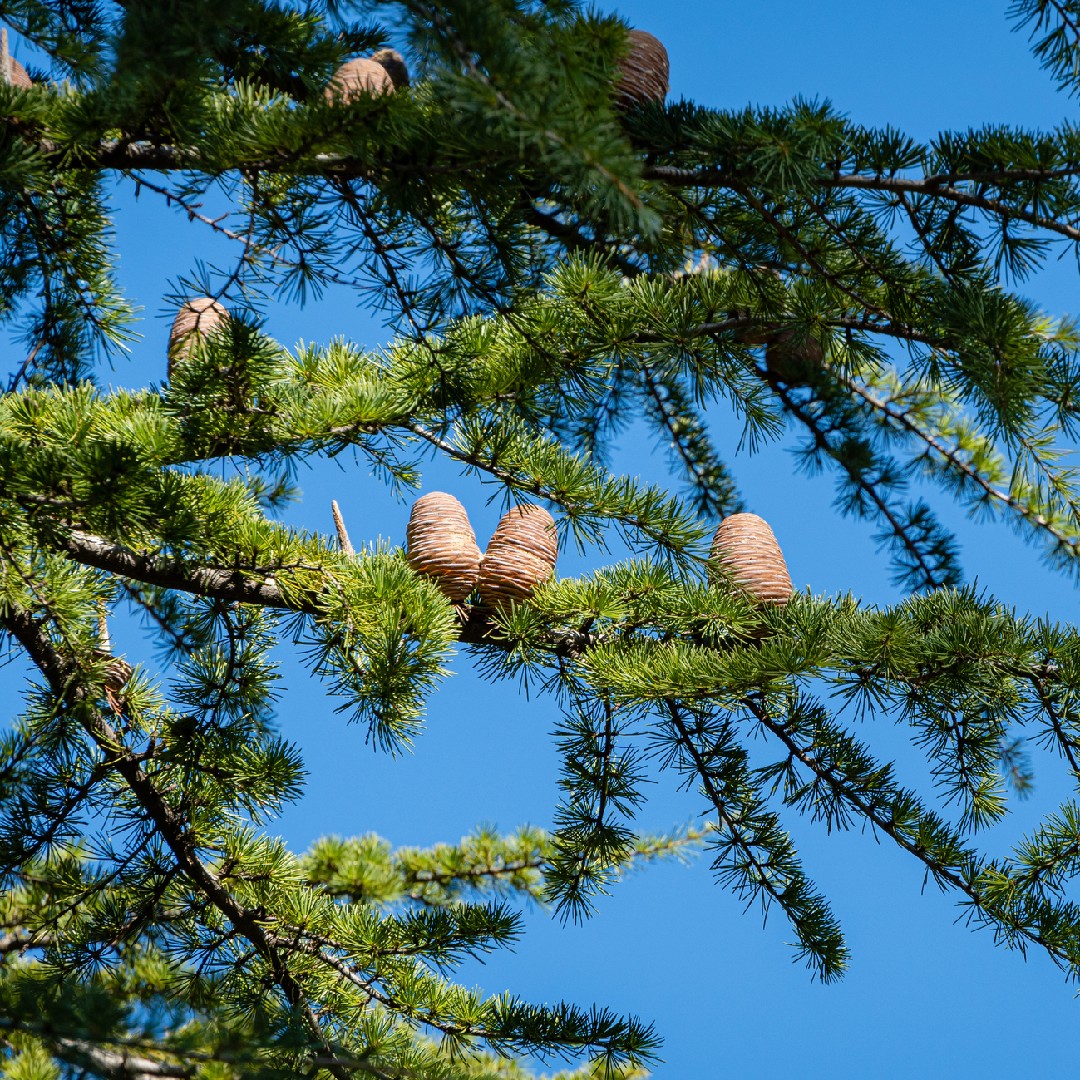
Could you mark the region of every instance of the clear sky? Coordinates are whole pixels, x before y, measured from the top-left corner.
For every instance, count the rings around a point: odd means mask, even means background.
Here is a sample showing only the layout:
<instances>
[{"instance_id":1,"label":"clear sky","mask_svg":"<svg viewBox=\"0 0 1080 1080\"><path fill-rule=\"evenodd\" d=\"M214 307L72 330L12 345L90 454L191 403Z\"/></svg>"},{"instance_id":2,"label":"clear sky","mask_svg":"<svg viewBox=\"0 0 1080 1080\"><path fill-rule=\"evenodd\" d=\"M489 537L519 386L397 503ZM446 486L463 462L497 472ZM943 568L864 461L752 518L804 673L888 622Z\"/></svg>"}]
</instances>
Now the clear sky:
<instances>
[{"instance_id":1,"label":"clear sky","mask_svg":"<svg viewBox=\"0 0 1080 1080\"><path fill-rule=\"evenodd\" d=\"M1004 952L985 931L974 935L957 922L959 908L924 883L918 865L868 833L827 836L808 822L788 819L809 873L833 902L854 953L851 972L839 986L820 986L791 961L790 932L780 916L763 920L712 883L707 859L648 867L621 884L587 925L564 927L537 910L517 951L468 968L461 977L494 993L505 988L539 1001L597 1002L653 1020L666 1039L660 1080L721 1077L1064 1077L1074 1075L1080 1003L1046 958ZM1024 36L1010 32L1003 0L874 4L849 0L672 3L666 6L626 0L616 10L665 41L671 57L673 95L720 108L786 103L796 96L826 98L861 124L894 126L925 140L939 130L1000 122L1043 128L1075 115L1076 103L1057 92L1029 54ZM485 685L462 653L450 681L432 702L428 729L411 756L396 760L378 755L347 725L291 658L282 656L289 685L280 709L282 729L303 746L311 775L306 799L277 824L296 849L320 835L377 831L398 845L454 840L480 823L547 825L557 798L552 702L524 699L511 684ZM773 523L797 585L825 595L849 591L879 605L896 600L885 559L874 550L869 528L834 517L829 478L797 478L783 442L752 458L734 455L737 429L729 440L718 411L718 439L734 465L749 506ZM146 195L118 198L123 283L148 316L145 339L112 377L126 386L164 379L166 283L221 248ZM970 576L1011 605L1074 620L1075 593L1002 525L969 526L955 513ZM329 499L340 500L355 543L384 537L401 544L408 511L349 459L301 472L304 500L287 515L295 524L330 531ZM268 309L267 329L286 344L344 334L371 345L385 339L376 319L339 295L305 309ZM641 822L660 830L693 820L704 806L671 775L660 775ZM424 487L451 490L466 503L483 546L499 515L480 483L434 466ZM1052 313L1075 308L1075 264L1067 260L1024 288ZM883 718L860 732L881 755L897 755L913 781L921 776L893 722ZM618 459L622 470L659 478L660 455L630 445ZM1017 823L1024 827L1058 788L1048 767ZM561 574L604 564L603 553L563 556ZM141 648L133 635L117 644L136 656ZM999 843L1014 839L1018 825L1009 825Z\"/></svg>"}]
</instances>

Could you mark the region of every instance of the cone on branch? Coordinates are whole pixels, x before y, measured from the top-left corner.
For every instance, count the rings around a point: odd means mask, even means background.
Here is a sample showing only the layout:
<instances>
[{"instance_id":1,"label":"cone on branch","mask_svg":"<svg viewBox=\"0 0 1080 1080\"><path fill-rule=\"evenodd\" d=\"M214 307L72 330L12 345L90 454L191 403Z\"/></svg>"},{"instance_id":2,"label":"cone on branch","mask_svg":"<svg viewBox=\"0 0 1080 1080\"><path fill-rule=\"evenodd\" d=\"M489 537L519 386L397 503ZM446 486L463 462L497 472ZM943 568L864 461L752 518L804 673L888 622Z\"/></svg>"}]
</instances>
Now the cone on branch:
<instances>
[{"instance_id":1,"label":"cone on branch","mask_svg":"<svg viewBox=\"0 0 1080 1080\"><path fill-rule=\"evenodd\" d=\"M17 88L25 90L32 87L33 83L25 69L15 58L10 55L6 28L0 28L0 77L4 82Z\"/></svg>"},{"instance_id":2,"label":"cone on branch","mask_svg":"<svg viewBox=\"0 0 1080 1080\"><path fill-rule=\"evenodd\" d=\"M210 297L200 297L188 300L180 308L174 320L170 334L168 352L168 374L171 378L175 366L189 357L196 344L207 339L216 330L229 321L228 312L220 302Z\"/></svg>"},{"instance_id":3,"label":"cone on branch","mask_svg":"<svg viewBox=\"0 0 1080 1080\"><path fill-rule=\"evenodd\" d=\"M781 383L787 386L806 385L814 381L817 374L824 365L824 349L818 339L802 331L789 328L779 330L767 324L747 322L735 328L734 337L743 344L753 346L765 345L765 370L770 383ZM744 309L734 309L730 316L735 319L750 319L749 313Z\"/></svg>"},{"instance_id":4,"label":"cone on branch","mask_svg":"<svg viewBox=\"0 0 1080 1080\"><path fill-rule=\"evenodd\" d=\"M373 57L366 57L349 60L338 68L324 92L325 97L332 102L343 104L349 104L364 96L376 97L395 92L395 84L392 74L383 63ZM395 52L392 50L380 50L380 52Z\"/></svg>"},{"instance_id":5,"label":"cone on branch","mask_svg":"<svg viewBox=\"0 0 1080 1080\"><path fill-rule=\"evenodd\" d=\"M21 89L28 89L33 86L33 82L21 63L12 57L8 57L8 75L6 80L9 84Z\"/></svg>"},{"instance_id":6,"label":"cone on branch","mask_svg":"<svg viewBox=\"0 0 1080 1080\"><path fill-rule=\"evenodd\" d=\"M785 605L794 590L781 549L771 528L765 520L753 513L738 513L729 516L722 521L715 532L710 553L709 566L732 584L734 588L758 605Z\"/></svg>"},{"instance_id":7,"label":"cone on branch","mask_svg":"<svg viewBox=\"0 0 1080 1080\"><path fill-rule=\"evenodd\" d=\"M480 570L482 557L464 507L454 496L443 492L432 492L421 497L412 508L406 534L406 557L411 567L417 572L434 578L441 592L454 603L462 603L476 585Z\"/></svg>"},{"instance_id":8,"label":"cone on branch","mask_svg":"<svg viewBox=\"0 0 1080 1080\"><path fill-rule=\"evenodd\" d=\"M133 667L122 657L115 656L112 651L112 645L108 630L105 605L101 603L98 609L98 644L94 651L94 658L105 663L104 693L109 706L116 715L121 715L123 711L122 691L133 674Z\"/></svg>"},{"instance_id":9,"label":"cone on branch","mask_svg":"<svg viewBox=\"0 0 1080 1080\"><path fill-rule=\"evenodd\" d=\"M536 505L525 505L511 509L500 521L484 555L478 585L481 601L497 610L530 597L538 586L553 576L557 558L557 537L554 520L546 510Z\"/></svg>"},{"instance_id":10,"label":"cone on branch","mask_svg":"<svg viewBox=\"0 0 1080 1080\"><path fill-rule=\"evenodd\" d=\"M628 34L629 51L618 63L619 72L615 86L616 102L619 107L626 109L652 102L663 104L669 89L669 62L666 48L656 37L646 31L630 30Z\"/></svg>"}]
</instances>

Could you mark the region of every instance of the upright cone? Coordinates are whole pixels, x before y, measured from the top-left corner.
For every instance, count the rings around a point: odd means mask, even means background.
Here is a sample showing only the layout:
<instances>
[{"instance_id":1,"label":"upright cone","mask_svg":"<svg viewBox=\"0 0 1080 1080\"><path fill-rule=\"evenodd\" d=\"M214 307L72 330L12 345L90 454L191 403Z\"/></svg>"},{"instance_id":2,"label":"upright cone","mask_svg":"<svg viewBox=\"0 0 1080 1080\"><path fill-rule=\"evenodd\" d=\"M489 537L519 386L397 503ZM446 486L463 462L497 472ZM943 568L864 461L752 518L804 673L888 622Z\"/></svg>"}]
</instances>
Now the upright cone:
<instances>
[{"instance_id":1,"label":"upright cone","mask_svg":"<svg viewBox=\"0 0 1080 1080\"><path fill-rule=\"evenodd\" d=\"M500 521L484 555L478 585L481 600L498 610L512 602L527 599L537 587L553 575L557 557L557 536L554 522L550 514L540 506L523 505L508 512Z\"/></svg>"},{"instance_id":2,"label":"upright cone","mask_svg":"<svg viewBox=\"0 0 1080 1080\"><path fill-rule=\"evenodd\" d=\"M378 61L369 57L354 59L346 62L336 72L324 92L327 99L347 104L352 102L365 95L375 97L394 92L394 83L390 72Z\"/></svg>"},{"instance_id":3,"label":"upright cone","mask_svg":"<svg viewBox=\"0 0 1080 1080\"><path fill-rule=\"evenodd\" d=\"M406 538L408 563L419 573L433 577L442 593L454 603L461 603L476 586L482 557L464 507L454 496L442 492L431 492L417 500L411 511Z\"/></svg>"},{"instance_id":4,"label":"upright cone","mask_svg":"<svg viewBox=\"0 0 1080 1080\"><path fill-rule=\"evenodd\" d=\"M24 90L32 87L33 83L26 70L21 63L12 57L9 57L8 61L9 65L9 76L7 80L11 85Z\"/></svg>"},{"instance_id":5,"label":"upright cone","mask_svg":"<svg viewBox=\"0 0 1080 1080\"><path fill-rule=\"evenodd\" d=\"M170 378L175 364L187 358L196 342L209 336L213 331L226 323L229 317L227 310L216 300L210 297L199 297L186 301L179 310L174 320L170 334L168 354L168 373Z\"/></svg>"},{"instance_id":6,"label":"upright cone","mask_svg":"<svg viewBox=\"0 0 1080 1080\"><path fill-rule=\"evenodd\" d=\"M33 84L22 64L10 55L9 49L8 34L6 27L0 27L0 70L0 80L7 84L23 90L31 88Z\"/></svg>"},{"instance_id":7,"label":"upright cone","mask_svg":"<svg viewBox=\"0 0 1080 1080\"><path fill-rule=\"evenodd\" d=\"M724 519L715 532L709 563L729 579L736 588L758 604L784 605L794 591L781 549L768 523L758 516L750 513L737 513Z\"/></svg>"},{"instance_id":8,"label":"upright cone","mask_svg":"<svg viewBox=\"0 0 1080 1080\"><path fill-rule=\"evenodd\" d=\"M623 108L630 108L636 105L651 102L664 103L669 87L669 63L667 51L663 44L653 35L641 30L630 30L628 34L629 52L619 63L619 76L616 83L616 103Z\"/></svg>"}]
</instances>

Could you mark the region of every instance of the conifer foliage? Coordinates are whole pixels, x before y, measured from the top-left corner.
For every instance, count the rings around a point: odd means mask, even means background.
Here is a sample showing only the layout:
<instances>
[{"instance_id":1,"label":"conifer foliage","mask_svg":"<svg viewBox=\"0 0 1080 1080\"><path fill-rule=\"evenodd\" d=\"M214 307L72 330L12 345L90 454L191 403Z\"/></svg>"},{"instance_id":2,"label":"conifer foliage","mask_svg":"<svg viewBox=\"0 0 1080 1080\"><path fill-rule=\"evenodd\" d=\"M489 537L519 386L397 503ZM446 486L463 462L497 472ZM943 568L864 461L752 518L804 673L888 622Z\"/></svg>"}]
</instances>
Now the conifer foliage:
<instances>
[{"instance_id":1,"label":"conifer foliage","mask_svg":"<svg viewBox=\"0 0 1080 1080\"><path fill-rule=\"evenodd\" d=\"M0 77L0 307L10 371L0 403L0 623L7 648L33 667L33 682L0 738L0 1045L6 1076L515 1078L552 1059L578 1075L636 1076L656 1058L660 1040L648 1023L599 1008L482 996L454 982L455 964L514 942L525 899L581 918L631 863L706 844L720 885L788 922L812 976L838 979L848 960L841 928L785 830L793 814L826 828L868 828L897 845L1001 944L1046 955L1072 978L1080 975L1080 911L1070 891L1080 867L1080 811L1071 797L1006 856L984 851L982 836L1031 785L1025 745L1048 747L1080 786L1080 635L1012 611L966 586L955 542L936 511L949 500L1016 528L1068 579L1080 571L1080 491L1068 457L1080 418L1080 335L1070 319L1044 315L1019 290L1031 271L1080 240L1080 133L982 128L919 144L894 130L865 130L823 104L725 111L620 92L628 28L568 0L402 0L394 4L257 0L9 0L0 15L32 60ZM564 774L550 833L476 834L455 846L396 851L377 837L323 841L303 855L289 851L265 823L303 789L303 750L276 734L274 647L294 645L391 767L414 739L455 649L494 679L527 679L558 697ZM489 603L466 583L450 595L405 551L291 530L275 519L299 459L345 453L393 486L419 486L423 460L437 455L504 488L509 503L550 509L563 543L627 551L585 579L540 571ZM707 553L717 522L752 506L724 458L785 432L801 440L806 464L836 476L836 511L869 522L908 597L892 609L780 590L763 601ZM187 267L174 305L191 316L153 387L103 391L100 370L135 339L135 309L163 301L118 290L110 202L117 187L166 202L234 248L228 268ZM333 334L293 351L266 336L252 311L333 288L383 310L396 336L379 351ZM1053 76L1073 92L1080 55L1075 4L1017 0L1010 11ZM708 811L701 828L680 836L642 836L634 818L653 779L697 788ZM606 451L632 423L646 423L669 451L673 491L614 476ZM854 729L864 715L901 720L930 767L931 786L917 792ZM130 668L110 645L109 619L135 611L163 657L160 669ZM734 439L708 422L719 401L742 420Z\"/></svg>"}]
</instances>

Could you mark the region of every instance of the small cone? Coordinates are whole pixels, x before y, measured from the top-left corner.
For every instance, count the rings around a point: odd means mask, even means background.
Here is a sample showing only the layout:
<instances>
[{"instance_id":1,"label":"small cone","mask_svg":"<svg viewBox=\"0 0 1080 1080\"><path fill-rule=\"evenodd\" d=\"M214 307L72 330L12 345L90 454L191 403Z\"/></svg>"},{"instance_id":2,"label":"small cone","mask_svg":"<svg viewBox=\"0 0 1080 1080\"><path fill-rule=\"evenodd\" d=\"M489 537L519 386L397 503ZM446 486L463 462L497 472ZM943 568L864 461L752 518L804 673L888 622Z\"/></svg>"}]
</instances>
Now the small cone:
<instances>
[{"instance_id":1,"label":"small cone","mask_svg":"<svg viewBox=\"0 0 1080 1080\"><path fill-rule=\"evenodd\" d=\"M216 329L225 324L229 318L227 310L215 299L208 297L201 297L186 301L179 310L174 320L170 334L168 354L168 373L171 378L174 365L186 359L197 342L206 338Z\"/></svg>"},{"instance_id":2,"label":"small cone","mask_svg":"<svg viewBox=\"0 0 1080 1080\"><path fill-rule=\"evenodd\" d=\"M456 498L444 492L432 492L418 499L412 509L407 529L407 560L415 571L435 578L440 591L452 602L461 603L475 587L480 569L482 557L464 507Z\"/></svg>"},{"instance_id":3,"label":"small cone","mask_svg":"<svg viewBox=\"0 0 1080 1080\"><path fill-rule=\"evenodd\" d=\"M619 62L619 76L616 83L616 103L623 108L630 108L636 105L652 102L664 103L669 87L669 63L667 51L662 43L652 35L642 30L630 30L628 34L629 53Z\"/></svg>"},{"instance_id":4,"label":"small cone","mask_svg":"<svg viewBox=\"0 0 1080 1080\"><path fill-rule=\"evenodd\" d=\"M724 519L715 532L710 555L709 563L731 581L737 589L758 604L785 605L790 598L793 588L782 552L770 526L759 516L749 513L737 513Z\"/></svg>"},{"instance_id":5,"label":"small cone","mask_svg":"<svg viewBox=\"0 0 1080 1080\"><path fill-rule=\"evenodd\" d=\"M401 53L391 48L378 49L370 58L383 67L389 76L396 90L410 85L410 79L407 67Z\"/></svg>"},{"instance_id":6,"label":"small cone","mask_svg":"<svg viewBox=\"0 0 1080 1080\"><path fill-rule=\"evenodd\" d=\"M497 609L530 597L537 587L553 575L557 557L557 538L554 521L546 510L536 505L526 505L510 510L500 521L484 555L478 584L481 600Z\"/></svg>"},{"instance_id":7,"label":"small cone","mask_svg":"<svg viewBox=\"0 0 1080 1080\"><path fill-rule=\"evenodd\" d=\"M106 662L104 685L105 696L111 708L117 715L121 715L123 711L122 690L133 674L133 668L121 657L113 656L111 640L108 631L106 606L102 600L98 607L98 646L94 651L95 657Z\"/></svg>"},{"instance_id":8,"label":"small cone","mask_svg":"<svg viewBox=\"0 0 1080 1080\"><path fill-rule=\"evenodd\" d=\"M121 657L109 657L106 666L106 673L103 685L105 698L110 708L115 715L119 716L123 715L125 704L124 688L133 674L133 667Z\"/></svg>"},{"instance_id":9,"label":"small cone","mask_svg":"<svg viewBox=\"0 0 1080 1080\"><path fill-rule=\"evenodd\" d=\"M772 379L790 386L803 385L813 381L815 375L823 366L824 352L819 341L812 336L798 335L791 328L774 333L767 341L765 356L766 368Z\"/></svg>"},{"instance_id":10,"label":"small cone","mask_svg":"<svg viewBox=\"0 0 1080 1080\"><path fill-rule=\"evenodd\" d=\"M375 97L394 92L394 84L391 75L381 63L371 58L358 58L346 62L336 72L324 92L327 99L331 101L348 104L365 95Z\"/></svg>"}]
</instances>

